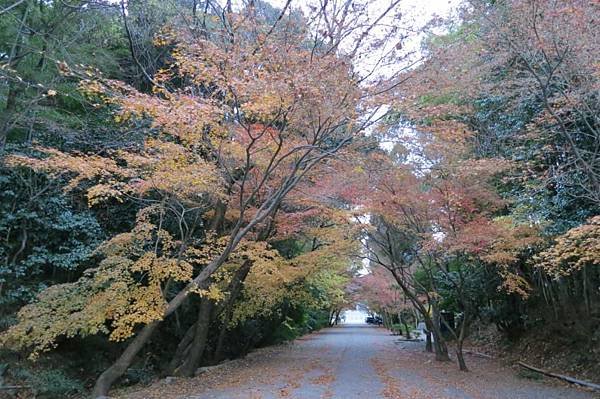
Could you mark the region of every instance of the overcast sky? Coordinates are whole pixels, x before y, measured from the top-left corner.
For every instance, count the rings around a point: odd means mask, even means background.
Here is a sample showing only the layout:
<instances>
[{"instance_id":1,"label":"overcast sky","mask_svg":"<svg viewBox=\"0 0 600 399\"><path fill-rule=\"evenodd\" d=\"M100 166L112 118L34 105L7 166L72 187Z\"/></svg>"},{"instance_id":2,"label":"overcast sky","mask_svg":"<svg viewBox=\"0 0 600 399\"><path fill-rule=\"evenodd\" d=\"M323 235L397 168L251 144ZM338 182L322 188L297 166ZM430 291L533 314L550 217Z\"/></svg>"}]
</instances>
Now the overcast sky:
<instances>
[{"instance_id":1,"label":"overcast sky","mask_svg":"<svg viewBox=\"0 0 600 399\"><path fill-rule=\"evenodd\" d=\"M405 10L407 16L415 18L420 21L428 21L433 15L446 16L460 3L460 0L403 0L401 5ZM383 10L389 5L390 0L373 0L371 2L374 6ZM301 7L301 8L311 3L311 0L292 0L292 5L294 8ZM280 8L284 6L287 0L266 0L270 3Z\"/></svg>"},{"instance_id":2,"label":"overcast sky","mask_svg":"<svg viewBox=\"0 0 600 399\"><path fill-rule=\"evenodd\" d=\"M402 11L403 20L402 24L407 28L417 31L435 16L446 17L450 16L461 2L461 0L401 0L399 6ZM380 68L381 73L384 75L395 74L398 68L408 65L420 57L420 47L421 41L424 35L415 33L414 35L408 34L402 44L402 54L413 54L404 60L406 65L398 64ZM376 65L382 54L390 49L385 47L379 50L379 54L374 53L361 59L360 65L354 65L360 70L366 72L370 71L371 66ZM388 8L392 0L370 0L368 10L369 14L374 16L379 16L381 12ZM291 7L305 9L309 14L308 7L311 4L317 4L320 0L292 0ZM281 8L286 4L287 0L265 0L275 6ZM369 33L377 39L378 30L375 29ZM386 46L394 46L396 43L390 43ZM385 19L381 22L385 23Z\"/></svg>"}]
</instances>

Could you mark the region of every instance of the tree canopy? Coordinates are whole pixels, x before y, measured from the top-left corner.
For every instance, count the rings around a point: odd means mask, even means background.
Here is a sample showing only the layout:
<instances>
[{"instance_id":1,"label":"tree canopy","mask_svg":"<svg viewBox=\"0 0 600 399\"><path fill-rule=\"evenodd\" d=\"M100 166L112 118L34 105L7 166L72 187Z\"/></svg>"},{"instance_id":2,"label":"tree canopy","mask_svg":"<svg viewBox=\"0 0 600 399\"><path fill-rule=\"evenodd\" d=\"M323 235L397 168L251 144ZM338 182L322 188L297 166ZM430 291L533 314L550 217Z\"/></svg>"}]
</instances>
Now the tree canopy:
<instances>
[{"instance_id":1,"label":"tree canopy","mask_svg":"<svg viewBox=\"0 0 600 399\"><path fill-rule=\"evenodd\" d=\"M55 392L33 392L50 396L81 394L89 387L96 398L102 396L138 362L148 379L160 374L192 376L198 367L242 355L258 346L284 341L337 322L342 310L362 304L411 336L411 325L423 321L430 335L426 346L441 360L449 360L448 343L454 344L460 369L468 370L462 348L475 326L492 325L512 339L548 328L573 336L575 345L589 346L598 355L600 284L600 123L597 3L572 0L463 1L453 15L416 28L399 0L380 5L367 1L315 1L305 5L288 0L280 9L265 1L74 1L0 0L0 340L9 378L19 381L51 369L62 357L70 360L60 367L65 381L93 377L94 387L66 383ZM71 351L85 351L97 364L80 377L74 370L84 367ZM407 41L422 43L417 53Z\"/></svg>"}]
</instances>

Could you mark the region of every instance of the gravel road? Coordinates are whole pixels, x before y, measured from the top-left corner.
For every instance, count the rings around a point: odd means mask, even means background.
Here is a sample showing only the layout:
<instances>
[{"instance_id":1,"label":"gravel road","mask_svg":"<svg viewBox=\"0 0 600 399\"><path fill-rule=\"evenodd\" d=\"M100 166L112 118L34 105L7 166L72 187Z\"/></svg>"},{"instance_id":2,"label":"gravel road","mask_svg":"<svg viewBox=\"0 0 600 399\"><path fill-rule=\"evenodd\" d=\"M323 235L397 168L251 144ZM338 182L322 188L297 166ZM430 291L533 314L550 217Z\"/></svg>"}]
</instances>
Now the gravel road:
<instances>
[{"instance_id":1,"label":"gravel road","mask_svg":"<svg viewBox=\"0 0 600 399\"><path fill-rule=\"evenodd\" d=\"M246 398L260 399L281 398L316 399L344 398L429 399L586 399L598 398L593 393L545 379L535 381L518 377L513 369L506 368L493 360L467 355L467 361L471 371L467 373L458 371L456 364L435 362L431 355L423 351L423 343L399 342L383 328L363 325L347 325L328 329L300 338L293 343L259 350L242 359L231 362L206 372L195 378L163 380L143 390L134 392L122 391L119 397L135 399L207 399L212 398L223 399Z\"/></svg>"}]
</instances>

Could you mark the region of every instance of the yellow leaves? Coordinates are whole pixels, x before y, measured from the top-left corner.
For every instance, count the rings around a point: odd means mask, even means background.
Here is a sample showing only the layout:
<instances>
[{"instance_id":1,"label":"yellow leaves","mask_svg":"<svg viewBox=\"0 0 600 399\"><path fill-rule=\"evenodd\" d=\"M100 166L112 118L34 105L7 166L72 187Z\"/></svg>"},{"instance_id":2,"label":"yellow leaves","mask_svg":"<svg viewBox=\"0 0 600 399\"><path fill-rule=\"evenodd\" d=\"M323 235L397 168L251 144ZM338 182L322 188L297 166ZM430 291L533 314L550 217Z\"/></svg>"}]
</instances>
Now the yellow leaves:
<instances>
[{"instance_id":1,"label":"yellow leaves","mask_svg":"<svg viewBox=\"0 0 600 399\"><path fill-rule=\"evenodd\" d=\"M539 254L533 259L537 262L536 266L542 269L551 276L556 279L568 276L579 271L586 267L596 266L600 266L600 216L595 216L582 225L572 229L557 238L553 246Z\"/></svg>"},{"instance_id":2,"label":"yellow leaves","mask_svg":"<svg viewBox=\"0 0 600 399\"><path fill-rule=\"evenodd\" d=\"M150 283L157 286L161 283L170 279L177 281L191 281L193 268L187 261L164 257L158 257L152 252L146 252L137 260L131 265L130 270L133 272L142 272L147 274Z\"/></svg>"},{"instance_id":3,"label":"yellow leaves","mask_svg":"<svg viewBox=\"0 0 600 399\"><path fill-rule=\"evenodd\" d=\"M146 151L148 155L144 158L138 157L130 159L140 167L139 172L140 179L136 183L136 188L141 194L151 190L160 190L188 200L195 201L206 199L210 196L218 196L221 192L222 180L215 166L207 162L183 146L158 140L148 140L146 144Z\"/></svg>"},{"instance_id":4,"label":"yellow leaves","mask_svg":"<svg viewBox=\"0 0 600 399\"><path fill-rule=\"evenodd\" d=\"M494 219L492 226L491 234L493 240L485 251L479 256L483 261L495 265L498 269L499 274L502 278L502 282L499 288L509 293L517 294L523 298L527 298L531 289L531 285L521 274L517 266L527 251L532 251L542 243L542 239L537 228L523 224L515 224L511 218L504 217Z\"/></svg>"},{"instance_id":5,"label":"yellow leaves","mask_svg":"<svg viewBox=\"0 0 600 399\"><path fill-rule=\"evenodd\" d=\"M233 258L253 261L251 269L244 283L244 300L235 308L232 323L235 324L247 318L259 315L268 315L284 301L294 304L319 308L334 303L343 303L345 296L343 288L348 281L347 272L350 265L350 255L360 244L344 236L343 229L327 227L320 238L328 237L328 242L316 241L320 243L318 250L307 246L307 251L290 259L283 258L279 253L264 242L243 242ZM316 289L320 292L317 299L312 293Z\"/></svg>"},{"instance_id":6,"label":"yellow leaves","mask_svg":"<svg viewBox=\"0 0 600 399\"><path fill-rule=\"evenodd\" d=\"M242 110L255 120L267 123L276 117L276 115L286 109L291 104L290 100L285 98L281 95L281 91L267 91L265 92L252 94L244 104L242 104Z\"/></svg>"},{"instance_id":7,"label":"yellow leaves","mask_svg":"<svg viewBox=\"0 0 600 399\"><path fill-rule=\"evenodd\" d=\"M190 199L201 199L204 194L208 197L208 193L214 194L218 193L220 180L213 165L202 162L195 162L191 163L186 160L180 159L170 159L158 163L152 173L147 177L145 189L157 189L183 197Z\"/></svg>"},{"instance_id":8,"label":"yellow leaves","mask_svg":"<svg viewBox=\"0 0 600 399\"><path fill-rule=\"evenodd\" d=\"M193 246L186 248L184 255L190 264L195 264L202 265L207 264L218 256L226 246L228 237L227 236L219 238L209 235L205 239L202 246L199 247Z\"/></svg>"},{"instance_id":9,"label":"yellow leaves","mask_svg":"<svg viewBox=\"0 0 600 399\"><path fill-rule=\"evenodd\" d=\"M507 293L519 295L522 299L527 299L531 290L531 286L529 282L522 276L514 272L504 269L499 272L502 278L502 282L499 288Z\"/></svg>"},{"instance_id":10,"label":"yellow leaves","mask_svg":"<svg viewBox=\"0 0 600 399\"><path fill-rule=\"evenodd\" d=\"M222 244L219 240L208 238L209 249L193 247L188 248L182 257L178 252L178 247L171 235L151 222L152 218L161 212L161 207L154 205L139 212L136 227L130 232L117 235L98 248L97 253L104 257L97 268L87 270L82 278L73 283L52 286L41 293L36 302L24 307L18 315L19 321L0 337L2 343L18 349L31 349L33 358L55 346L59 337L85 336L100 333L109 334L110 340L121 341L127 339L134 333L136 326L163 319L166 303L163 293L164 288L169 281L191 282L193 271L192 262L198 261L200 257L209 258L215 247ZM205 293L212 299L221 299L223 294L215 285Z\"/></svg>"},{"instance_id":11,"label":"yellow leaves","mask_svg":"<svg viewBox=\"0 0 600 399\"><path fill-rule=\"evenodd\" d=\"M144 195L151 190L159 190L190 201L205 201L210 197L221 196L222 180L217 168L183 146L158 140L148 140L144 152L136 153L118 152L109 157L80 154L68 154L51 148L36 148L45 158L37 158L20 155L13 155L6 157L5 162L12 167L27 167L39 172L48 173L52 176L69 176L71 181L64 188L69 191L84 184L93 183L87 190L88 206L93 206L114 199L119 202L123 202L127 196L131 196L136 193ZM118 160L128 162L127 166L123 166Z\"/></svg>"},{"instance_id":12,"label":"yellow leaves","mask_svg":"<svg viewBox=\"0 0 600 399\"><path fill-rule=\"evenodd\" d=\"M134 327L139 324L148 324L154 321L163 319L166 304L159 285L155 285L136 287L129 296L129 302L126 307L122 308L112 323L113 329L109 337L114 341L121 341L126 339L133 335Z\"/></svg>"},{"instance_id":13,"label":"yellow leaves","mask_svg":"<svg viewBox=\"0 0 600 399\"><path fill-rule=\"evenodd\" d=\"M82 80L79 86L81 91L85 94L89 96L102 96L105 92L105 88L99 81L95 80Z\"/></svg>"},{"instance_id":14,"label":"yellow leaves","mask_svg":"<svg viewBox=\"0 0 600 399\"><path fill-rule=\"evenodd\" d=\"M94 334L98 332L107 332L104 325L105 317L99 317L96 305L100 300L92 300L95 293L94 279L86 276L74 283L54 285L41 293L38 297L38 301L22 308L18 314L19 323L10 328L0 336L0 342L4 345L15 349L28 348L32 350L30 357L34 359L38 357L40 353L53 349L56 345L56 339L60 336L72 337L76 335ZM112 297L111 303L117 303L119 297Z\"/></svg>"},{"instance_id":15,"label":"yellow leaves","mask_svg":"<svg viewBox=\"0 0 600 399\"><path fill-rule=\"evenodd\" d=\"M492 227L494 228L491 234L494 238L489 247L481 256L482 260L494 264L506 266L510 266L519 261L519 257L524 251L533 249L542 243L542 238L540 237L538 229L532 226L521 224L516 224L509 218L504 217L494 219Z\"/></svg>"},{"instance_id":16,"label":"yellow leaves","mask_svg":"<svg viewBox=\"0 0 600 399\"><path fill-rule=\"evenodd\" d=\"M161 47L169 45L174 43L176 39L176 33L171 26L164 26L160 31L153 39L153 45L157 47Z\"/></svg>"},{"instance_id":17,"label":"yellow leaves","mask_svg":"<svg viewBox=\"0 0 600 399\"><path fill-rule=\"evenodd\" d=\"M10 166L24 166L40 172L46 172L54 176L68 173L74 176L65 188L66 191L70 191L85 181L92 181L117 177L125 178L130 176L130 171L121 167L112 159L95 155L75 154L68 154L55 149L39 147L35 149L43 154L45 158L36 158L19 155L13 155L6 157L5 162Z\"/></svg>"},{"instance_id":18,"label":"yellow leaves","mask_svg":"<svg viewBox=\"0 0 600 399\"><path fill-rule=\"evenodd\" d=\"M105 184L103 183L94 185L89 189L87 191L88 206L91 207L107 201L113 199L120 203L124 202L124 199L127 193L132 191L124 184L114 181L108 181L110 182Z\"/></svg>"},{"instance_id":19,"label":"yellow leaves","mask_svg":"<svg viewBox=\"0 0 600 399\"><path fill-rule=\"evenodd\" d=\"M189 291L197 294L201 297L210 299L216 302L222 301L225 297L225 293L215 284L211 284L207 289L194 288Z\"/></svg>"}]
</instances>

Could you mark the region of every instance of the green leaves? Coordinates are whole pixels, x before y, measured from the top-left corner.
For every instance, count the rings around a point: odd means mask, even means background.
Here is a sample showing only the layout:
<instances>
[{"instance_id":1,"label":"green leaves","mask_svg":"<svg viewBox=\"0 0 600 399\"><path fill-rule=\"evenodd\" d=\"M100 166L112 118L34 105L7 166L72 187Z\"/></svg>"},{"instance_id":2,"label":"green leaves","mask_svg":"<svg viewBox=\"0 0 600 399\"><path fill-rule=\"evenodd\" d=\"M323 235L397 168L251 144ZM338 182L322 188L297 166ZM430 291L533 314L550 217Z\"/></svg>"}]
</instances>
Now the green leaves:
<instances>
[{"instance_id":1,"label":"green leaves","mask_svg":"<svg viewBox=\"0 0 600 399\"><path fill-rule=\"evenodd\" d=\"M88 210L76 211L63 194L52 187L50 182L40 175L27 173L23 174L14 173L10 170L2 169L0 177L0 233L4 243L0 246L0 280L3 284L3 294L0 301L0 307L6 312L29 301L43 288L54 281L64 281L69 279L69 275L75 277L88 260L103 237L103 232L94 216ZM35 196L35 201L31 196L33 192Z\"/></svg>"}]
</instances>

